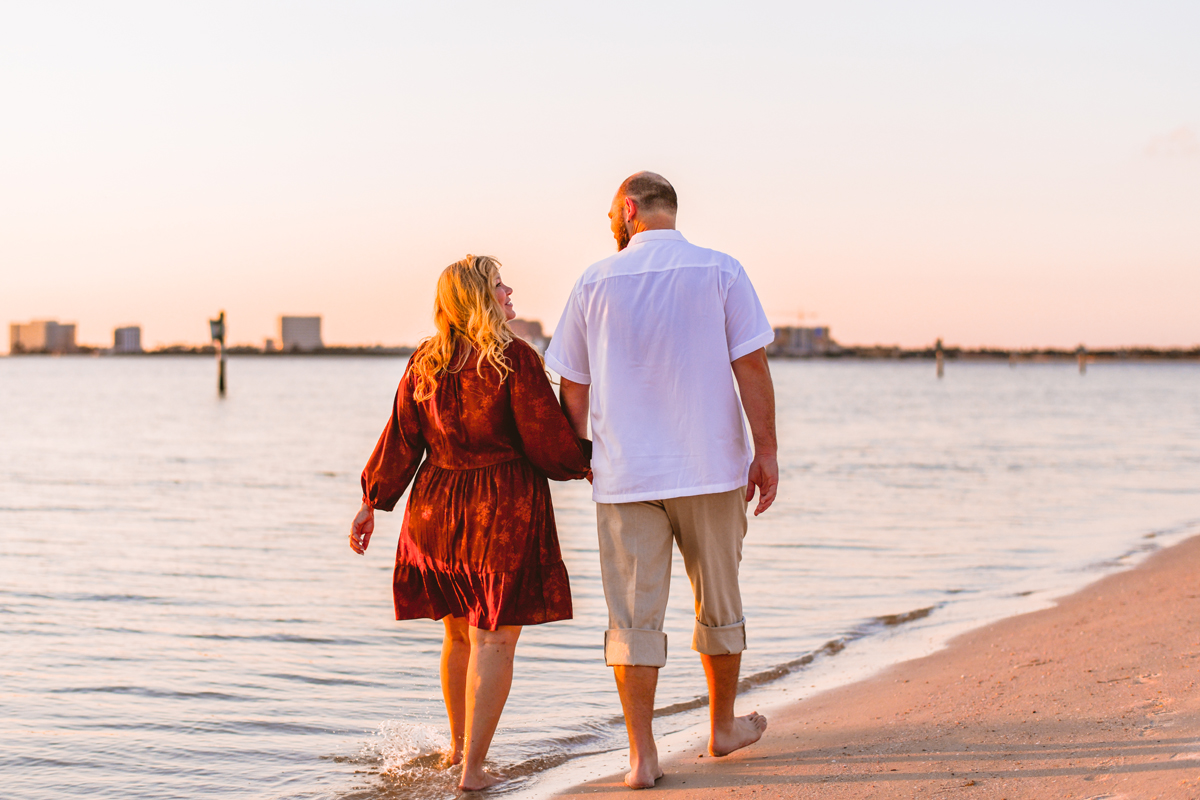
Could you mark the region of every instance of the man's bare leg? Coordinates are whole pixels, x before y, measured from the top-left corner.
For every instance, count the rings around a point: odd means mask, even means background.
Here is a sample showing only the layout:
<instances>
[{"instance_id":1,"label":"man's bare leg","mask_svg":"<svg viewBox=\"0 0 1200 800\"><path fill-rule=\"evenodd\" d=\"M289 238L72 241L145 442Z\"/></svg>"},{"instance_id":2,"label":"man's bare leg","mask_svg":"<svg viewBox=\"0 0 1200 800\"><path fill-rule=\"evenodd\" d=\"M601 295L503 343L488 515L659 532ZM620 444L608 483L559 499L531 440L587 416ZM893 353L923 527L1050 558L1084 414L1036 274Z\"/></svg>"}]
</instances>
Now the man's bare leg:
<instances>
[{"instance_id":1,"label":"man's bare leg","mask_svg":"<svg viewBox=\"0 0 1200 800\"><path fill-rule=\"evenodd\" d=\"M452 748L447 757L447 764L454 765L462 761L465 728L466 690L466 680L470 654L468 627L466 619L448 616L443 619L445 631L441 654L440 669L442 691L451 730Z\"/></svg>"},{"instance_id":2,"label":"man's bare leg","mask_svg":"<svg viewBox=\"0 0 1200 800\"><path fill-rule=\"evenodd\" d=\"M631 770L625 777L625 782L631 789L651 788L663 774L659 766L658 756L652 728L654 701L659 668L646 666L633 666L615 665L614 673L626 723L630 749L629 761Z\"/></svg>"},{"instance_id":3,"label":"man's bare leg","mask_svg":"<svg viewBox=\"0 0 1200 800\"><path fill-rule=\"evenodd\" d=\"M483 765L511 687L515 649L521 630L521 626L501 626L496 632L470 627L471 656L466 681L466 729L462 778L458 787L463 790L480 790L502 782L503 777L487 772Z\"/></svg>"},{"instance_id":4,"label":"man's bare leg","mask_svg":"<svg viewBox=\"0 0 1200 800\"><path fill-rule=\"evenodd\" d=\"M760 739L767 726L767 719L756 712L740 717L733 716L740 668L741 653L720 655L700 655L707 679L710 702L710 734L709 753L713 756L723 756L754 743Z\"/></svg>"}]
</instances>

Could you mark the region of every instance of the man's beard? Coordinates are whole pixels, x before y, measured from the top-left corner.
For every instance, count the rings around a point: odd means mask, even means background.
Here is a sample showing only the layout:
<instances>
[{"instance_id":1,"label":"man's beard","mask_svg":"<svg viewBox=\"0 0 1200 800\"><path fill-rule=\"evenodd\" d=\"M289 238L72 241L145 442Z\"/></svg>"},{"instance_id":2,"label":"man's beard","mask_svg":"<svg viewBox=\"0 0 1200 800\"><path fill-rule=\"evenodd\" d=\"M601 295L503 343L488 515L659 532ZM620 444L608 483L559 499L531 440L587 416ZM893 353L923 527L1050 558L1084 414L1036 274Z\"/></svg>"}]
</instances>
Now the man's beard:
<instances>
[{"instance_id":1,"label":"man's beard","mask_svg":"<svg viewBox=\"0 0 1200 800\"><path fill-rule=\"evenodd\" d=\"M625 226L621 225L619 229L615 233L619 252L625 249L628 245L631 238L629 233Z\"/></svg>"}]
</instances>

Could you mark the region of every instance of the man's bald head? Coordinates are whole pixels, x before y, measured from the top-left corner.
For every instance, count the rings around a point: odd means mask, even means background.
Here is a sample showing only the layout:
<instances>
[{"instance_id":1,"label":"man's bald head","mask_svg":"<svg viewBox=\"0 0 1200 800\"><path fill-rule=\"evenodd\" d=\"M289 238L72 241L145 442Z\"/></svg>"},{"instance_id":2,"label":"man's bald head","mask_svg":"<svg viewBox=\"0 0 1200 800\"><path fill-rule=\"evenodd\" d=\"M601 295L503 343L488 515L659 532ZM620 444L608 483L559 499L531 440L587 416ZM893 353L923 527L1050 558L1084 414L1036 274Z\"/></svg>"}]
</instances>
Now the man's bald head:
<instances>
[{"instance_id":1,"label":"man's bald head","mask_svg":"<svg viewBox=\"0 0 1200 800\"><path fill-rule=\"evenodd\" d=\"M652 172L644 171L628 177L620 186L617 195L620 199L629 198L635 201L639 207L647 213L667 213L673 216L677 213L678 206L677 195L672 185L662 176Z\"/></svg>"},{"instance_id":2,"label":"man's bald head","mask_svg":"<svg viewBox=\"0 0 1200 800\"><path fill-rule=\"evenodd\" d=\"M626 179L621 185L614 197L609 213L610 225L619 250L623 250L629 243L632 236L641 231L674 228L677 210L677 197L674 189L666 179L652 172L639 172Z\"/></svg>"}]
</instances>

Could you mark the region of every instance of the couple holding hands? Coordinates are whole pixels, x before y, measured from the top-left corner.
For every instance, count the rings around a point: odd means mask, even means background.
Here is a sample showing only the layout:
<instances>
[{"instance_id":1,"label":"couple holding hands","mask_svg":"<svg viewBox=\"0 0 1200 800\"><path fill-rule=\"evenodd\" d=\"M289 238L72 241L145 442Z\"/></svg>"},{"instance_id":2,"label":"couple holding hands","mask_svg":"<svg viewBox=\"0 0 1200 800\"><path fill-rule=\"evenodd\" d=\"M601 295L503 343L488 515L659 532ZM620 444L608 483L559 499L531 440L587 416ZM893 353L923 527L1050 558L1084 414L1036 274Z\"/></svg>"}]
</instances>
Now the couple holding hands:
<instances>
[{"instance_id":1,"label":"couple holding hands","mask_svg":"<svg viewBox=\"0 0 1200 800\"><path fill-rule=\"evenodd\" d=\"M569 579L560 552L547 480L592 479L604 592L610 611L603 652L614 673L629 735L630 788L648 788L662 775L651 727L658 670L666 663L667 645L663 628L674 542L679 546L694 593L696 617L692 646L701 656L709 690L711 755L722 756L759 740L768 723L760 714L733 715L741 658L747 639L737 576L750 501L758 487L757 516L774 501L778 480L773 387L764 348L774 335L743 266L724 253L693 246L676 229L677 193L664 177L644 171L623 181L608 212L619 253L588 267L573 289L544 360L510 330L512 289L502 282L495 258L470 256L446 268L438 279L434 334L417 348L398 387L392 414L362 475L363 504L352 525L349 544L360 555L369 545L376 509L391 511L412 481L397 551L393 591L397 619L430 618L445 623L440 677L453 741L450 763L462 763L461 790L482 790L503 780L483 766L511 685L514 650L522 626L572 618ZM562 377L558 399L546 375L546 365ZM747 440L743 408L754 444Z\"/></svg>"}]
</instances>

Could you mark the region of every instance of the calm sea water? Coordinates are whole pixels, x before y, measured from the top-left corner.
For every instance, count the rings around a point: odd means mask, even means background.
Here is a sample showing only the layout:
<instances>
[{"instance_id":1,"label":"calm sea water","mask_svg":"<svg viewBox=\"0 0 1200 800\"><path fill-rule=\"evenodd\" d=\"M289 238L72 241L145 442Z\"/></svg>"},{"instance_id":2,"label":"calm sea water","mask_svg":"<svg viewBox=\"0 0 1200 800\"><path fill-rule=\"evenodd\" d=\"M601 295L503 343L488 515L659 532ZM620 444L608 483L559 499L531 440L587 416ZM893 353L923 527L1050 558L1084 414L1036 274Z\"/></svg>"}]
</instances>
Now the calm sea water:
<instances>
[{"instance_id":1,"label":"calm sea water","mask_svg":"<svg viewBox=\"0 0 1200 800\"><path fill-rule=\"evenodd\" d=\"M0 774L5 798L427 798L453 796L454 777L432 766L447 733L436 675L441 624L391 620L390 571L400 514L383 516L367 557L352 555L345 536L359 500L358 474L387 416L404 359L303 358L235 359L229 363L230 396L217 399L212 360L157 358L0 358ZM783 480L775 508L751 524L742 571L750 642L742 673L760 682L784 674L799 687L823 664L826 683L849 653L867 653L879 666L905 653L904 641L938 642L958 629L1036 606L1200 528L1200 366L1193 364L1098 364L1082 378L1072 365L951 364L938 382L929 363L775 362ZM514 776L508 795L535 795L587 753L619 752L625 743L617 699L601 653L605 623L588 486L554 485L558 521L576 601L576 620L526 629L520 643L513 691L491 754L496 765ZM660 681L658 731L669 734L703 719L692 707L704 680L690 645L691 599L678 567L667 625L672 655Z\"/></svg>"}]
</instances>

